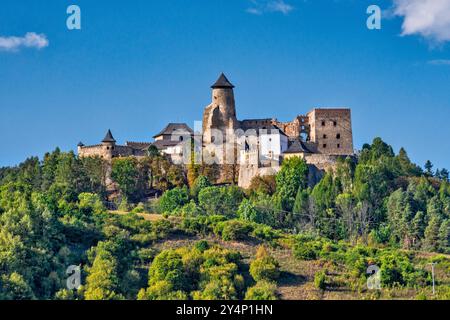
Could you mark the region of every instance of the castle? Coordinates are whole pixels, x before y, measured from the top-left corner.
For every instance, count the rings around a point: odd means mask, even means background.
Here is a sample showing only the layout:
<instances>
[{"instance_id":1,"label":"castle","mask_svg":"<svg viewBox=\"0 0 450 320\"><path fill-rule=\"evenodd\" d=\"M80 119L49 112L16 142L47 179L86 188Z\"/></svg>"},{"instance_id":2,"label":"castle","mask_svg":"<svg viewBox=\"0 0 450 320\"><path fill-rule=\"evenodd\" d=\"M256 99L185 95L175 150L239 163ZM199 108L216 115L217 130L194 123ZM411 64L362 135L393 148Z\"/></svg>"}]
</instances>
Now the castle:
<instances>
[{"instance_id":1,"label":"castle","mask_svg":"<svg viewBox=\"0 0 450 320\"><path fill-rule=\"evenodd\" d=\"M298 115L292 122L281 122L274 118L238 120L236 114L234 87L223 73L212 86L212 102L204 110L201 132L195 132L187 125L183 123L171 123L154 137L154 142L128 142L124 145L118 145L109 130L101 144L92 146L78 145L78 156L83 157L89 157L98 156L109 161L113 158L130 156L141 157L146 156L150 146L154 146L162 153L169 155L174 162L181 162L188 145L190 150L191 141L200 141L201 150L205 154L220 156L224 159L231 149L232 156L227 158L230 162L219 162L220 164L229 163L237 163L239 167L239 185L245 188L249 186L251 180L254 176L274 174L279 170L282 160L294 156L303 158L310 166L318 171L328 170L334 166L338 157L354 156L350 108L316 108L304 115Z\"/></svg>"}]
</instances>

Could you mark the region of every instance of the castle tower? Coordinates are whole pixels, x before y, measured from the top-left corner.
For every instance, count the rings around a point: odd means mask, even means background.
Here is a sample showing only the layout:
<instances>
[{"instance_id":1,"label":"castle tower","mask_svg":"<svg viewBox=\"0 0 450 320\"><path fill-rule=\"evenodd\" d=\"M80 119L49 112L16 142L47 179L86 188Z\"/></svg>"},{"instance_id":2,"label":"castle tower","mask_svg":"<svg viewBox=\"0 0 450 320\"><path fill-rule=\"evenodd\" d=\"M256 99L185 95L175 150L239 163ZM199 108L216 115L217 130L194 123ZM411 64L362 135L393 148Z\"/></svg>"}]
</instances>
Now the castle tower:
<instances>
[{"instance_id":1,"label":"castle tower","mask_svg":"<svg viewBox=\"0 0 450 320\"><path fill-rule=\"evenodd\" d=\"M105 136L105 137L102 141L102 145L104 157L104 159L109 160L111 160L113 156L113 153L115 149L116 143L116 141L113 136L110 130L108 130L108 131Z\"/></svg>"},{"instance_id":2,"label":"castle tower","mask_svg":"<svg viewBox=\"0 0 450 320\"><path fill-rule=\"evenodd\" d=\"M204 143L211 143L211 129L220 129L225 135L226 129L236 129L239 127L239 123L236 117L236 111L234 93L234 87L224 74L222 73L216 82L211 86L212 90L212 101L210 105L205 108L203 119L203 127Z\"/></svg>"}]
</instances>

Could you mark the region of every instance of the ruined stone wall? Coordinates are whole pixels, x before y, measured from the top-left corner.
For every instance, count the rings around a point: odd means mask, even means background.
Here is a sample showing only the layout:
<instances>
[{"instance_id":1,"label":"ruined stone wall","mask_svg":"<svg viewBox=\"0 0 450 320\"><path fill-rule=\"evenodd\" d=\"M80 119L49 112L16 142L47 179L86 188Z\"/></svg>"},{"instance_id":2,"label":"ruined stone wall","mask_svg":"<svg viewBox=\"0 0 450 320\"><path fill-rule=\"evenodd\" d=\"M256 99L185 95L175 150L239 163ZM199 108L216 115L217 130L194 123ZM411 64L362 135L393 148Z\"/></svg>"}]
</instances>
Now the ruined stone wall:
<instances>
[{"instance_id":1,"label":"ruined stone wall","mask_svg":"<svg viewBox=\"0 0 450 320\"><path fill-rule=\"evenodd\" d=\"M317 144L317 153L331 155L353 155L353 143L351 119L351 113L350 109L313 109L308 115L311 128L311 141Z\"/></svg>"},{"instance_id":2,"label":"ruined stone wall","mask_svg":"<svg viewBox=\"0 0 450 320\"><path fill-rule=\"evenodd\" d=\"M108 153L109 151L102 145L96 145L92 146L88 146L78 147L78 155L80 158L87 157L97 157L106 158L108 157Z\"/></svg>"},{"instance_id":3,"label":"ruined stone wall","mask_svg":"<svg viewBox=\"0 0 450 320\"><path fill-rule=\"evenodd\" d=\"M304 141L309 141L310 133L310 128L309 117L300 115L298 115L293 121L289 122L280 122L276 120L273 121L273 124L280 128L287 136L291 138L295 138L302 137Z\"/></svg>"}]
</instances>

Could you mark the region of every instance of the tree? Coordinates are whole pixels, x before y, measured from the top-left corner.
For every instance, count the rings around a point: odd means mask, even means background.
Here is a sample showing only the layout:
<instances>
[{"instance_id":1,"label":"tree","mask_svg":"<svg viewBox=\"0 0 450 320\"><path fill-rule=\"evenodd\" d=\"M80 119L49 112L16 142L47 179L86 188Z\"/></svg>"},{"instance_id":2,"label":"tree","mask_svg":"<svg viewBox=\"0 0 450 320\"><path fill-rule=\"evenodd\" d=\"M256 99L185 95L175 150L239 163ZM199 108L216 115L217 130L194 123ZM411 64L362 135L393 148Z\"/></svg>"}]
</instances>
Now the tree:
<instances>
[{"instance_id":1,"label":"tree","mask_svg":"<svg viewBox=\"0 0 450 320\"><path fill-rule=\"evenodd\" d=\"M433 172L432 171L433 165L430 160L427 160L424 167L426 171L424 172L429 176L433 176Z\"/></svg>"},{"instance_id":2,"label":"tree","mask_svg":"<svg viewBox=\"0 0 450 320\"><path fill-rule=\"evenodd\" d=\"M35 298L35 297L31 288L20 274L14 272L11 274L4 274L0 276L0 300L31 300Z\"/></svg>"},{"instance_id":3,"label":"tree","mask_svg":"<svg viewBox=\"0 0 450 320\"><path fill-rule=\"evenodd\" d=\"M149 270L149 288L161 281L165 281L176 291L184 289L187 284L188 279L186 279L185 274L182 257L177 251L173 250L163 250L160 254L156 256Z\"/></svg>"},{"instance_id":4,"label":"tree","mask_svg":"<svg viewBox=\"0 0 450 320\"><path fill-rule=\"evenodd\" d=\"M441 219L439 215L433 214L431 218L425 231L425 235L424 244L425 249L432 251L438 251L439 247L439 236L441 223Z\"/></svg>"},{"instance_id":5,"label":"tree","mask_svg":"<svg viewBox=\"0 0 450 320\"><path fill-rule=\"evenodd\" d=\"M111 176L113 180L117 183L122 193L130 200L139 200L138 189L138 180L139 176L138 165L136 158L130 157L128 158L119 158L113 159L112 166L112 171Z\"/></svg>"},{"instance_id":6,"label":"tree","mask_svg":"<svg viewBox=\"0 0 450 320\"><path fill-rule=\"evenodd\" d=\"M297 193L299 188L304 189L307 187L308 180L307 179L309 169L305 161L297 157L292 157L284 160L282 164L281 169L276 176L277 193L282 203L282 210L292 211L293 207Z\"/></svg>"},{"instance_id":7,"label":"tree","mask_svg":"<svg viewBox=\"0 0 450 320\"><path fill-rule=\"evenodd\" d=\"M191 196L197 199L200 192L202 190L207 187L209 187L212 185L211 184L207 177L202 175L199 175L195 180L195 181L192 186L191 191Z\"/></svg>"},{"instance_id":8,"label":"tree","mask_svg":"<svg viewBox=\"0 0 450 320\"><path fill-rule=\"evenodd\" d=\"M93 262L92 267L88 269L88 275L86 279L86 283L85 300L115 300L124 298L120 293L118 293L120 285L118 266L118 261L108 247L110 244L106 242L100 242L98 246L94 250L95 254L95 258Z\"/></svg>"},{"instance_id":9,"label":"tree","mask_svg":"<svg viewBox=\"0 0 450 320\"><path fill-rule=\"evenodd\" d=\"M438 243L438 250L441 252L446 253L450 253L450 219L445 219L442 223L439 229L439 233L438 238L439 238Z\"/></svg>"},{"instance_id":10,"label":"tree","mask_svg":"<svg viewBox=\"0 0 450 320\"><path fill-rule=\"evenodd\" d=\"M212 187L207 187L201 190L198 197L199 205L205 210L206 214L211 215L223 215L229 217L235 217L240 204L243 198L243 192L239 187L235 186L222 187L210 186Z\"/></svg>"},{"instance_id":11,"label":"tree","mask_svg":"<svg viewBox=\"0 0 450 320\"><path fill-rule=\"evenodd\" d=\"M265 194L270 195L274 194L276 191L276 182L275 177L274 175L260 176L259 175L252 178L249 189L248 190L250 194L258 194L262 193Z\"/></svg>"},{"instance_id":12,"label":"tree","mask_svg":"<svg viewBox=\"0 0 450 320\"><path fill-rule=\"evenodd\" d=\"M169 214L177 214L177 211L181 209L184 205L188 203L189 199L187 187L179 188L178 187L171 190L166 191L159 200L159 209L162 213Z\"/></svg>"}]
</instances>

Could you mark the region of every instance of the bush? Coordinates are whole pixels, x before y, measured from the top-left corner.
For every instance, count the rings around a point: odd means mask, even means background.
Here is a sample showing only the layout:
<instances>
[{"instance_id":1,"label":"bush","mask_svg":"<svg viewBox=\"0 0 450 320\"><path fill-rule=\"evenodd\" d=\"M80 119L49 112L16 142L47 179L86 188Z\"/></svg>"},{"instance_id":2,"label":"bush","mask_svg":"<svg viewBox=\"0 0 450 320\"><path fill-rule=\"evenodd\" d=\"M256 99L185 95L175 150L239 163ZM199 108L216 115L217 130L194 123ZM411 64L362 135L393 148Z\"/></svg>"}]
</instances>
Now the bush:
<instances>
[{"instance_id":1,"label":"bush","mask_svg":"<svg viewBox=\"0 0 450 320\"><path fill-rule=\"evenodd\" d=\"M226 218L223 216L201 216L193 218L184 218L180 226L182 230L186 232L191 234L195 234L206 235L213 231L215 226L220 222L225 221Z\"/></svg>"},{"instance_id":2,"label":"bush","mask_svg":"<svg viewBox=\"0 0 450 320\"><path fill-rule=\"evenodd\" d=\"M196 201L191 200L190 202L185 205L181 208L181 216L184 217L194 217L199 216L203 214L203 212L199 206L194 202Z\"/></svg>"},{"instance_id":3,"label":"bush","mask_svg":"<svg viewBox=\"0 0 450 320\"><path fill-rule=\"evenodd\" d=\"M195 248L201 252L203 252L209 249L210 247L207 241L205 240L201 240L199 241L195 244Z\"/></svg>"},{"instance_id":4,"label":"bush","mask_svg":"<svg viewBox=\"0 0 450 320\"><path fill-rule=\"evenodd\" d=\"M252 231L252 236L256 237L256 238L270 242L272 242L280 237L280 232L276 230L269 226L260 224L255 226L253 232Z\"/></svg>"},{"instance_id":5,"label":"bush","mask_svg":"<svg viewBox=\"0 0 450 320\"><path fill-rule=\"evenodd\" d=\"M297 241L294 245L293 251L294 255L297 259L304 260L314 260L316 259L318 255L318 251L317 244L313 242L303 242Z\"/></svg>"},{"instance_id":6,"label":"bush","mask_svg":"<svg viewBox=\"0 0 450 320\"><path fill-rule=\"evenodd\" d=\"M156 221L152 223L152 231L155 237L159 239L162 239L167 237L170 233L173 227L171 222L169 220L165 219L161 219Z\"/></svg>"},{"instance_id":7,"label":"bush","mask_svg":"<svg viewBox=\"0 0 450 320\"><path fill-rule=\"evenodd\" d=\"M277 290L276 284L266 281L258 281L255 286L249 288L246 293L245 298L245 300L277 300L276 288Z\"/></svg>"},{"instance_id":8,"label":"bush","mask_svg":"<svg viewBox=\"0 0 450 320\"><path fill-rule=\"evenodd\" d=\"M326 279L327 281L326 272L324 271L320 271L316 273L314 279L314 284L317 289L324 290L326 289Z\"/></svg>"},{"instance_id":9,"label":"bush","mask_svg":"<svg viewBox=\"0 0 450 320\"><path fill-rule=\"evenodd\" d=\"M225 241L239 240L243 240L247 238L249 234L252 230L252 226L249 223L237 220L228 220L230 221L219 222L214 228L214 232L217 236L221 236L221 238Z\"/></svg>"},{"instance_id":10,"label":"bush","mask_svg":"<svg viewBox=\"0 0 450 320\"><path fill-rule=\"evenodd\" d=\"M280 274L279 264L268 252L264 246L259 246L257 253L256 258L250 265L250 273L255 281L267 280L268 281L273 281L277 280Z\"/></svg>"},{"instance_id":11,"label":"bush","mask_svg":"<svg viewBox=\"0 0 450 320\"><path fill-rule=\"evenodd\" d=\"M180 188L178 187L173 189L166 191L161 197L159 201L159 209L160 213L169 214L177 214L180 209L189 201L188 191L186 187Z\"/></svg>"},{"instance_id":12,"label":"bush","mask_svg":"<svg viewBox=\"0 0 450 320\"><path fill-rule=\"evenodd\" d=\"M135 214L142 213L146 212L145 211L145 207L143 203L139 203L131 212Z\"/></svg>"}]
</instances>

